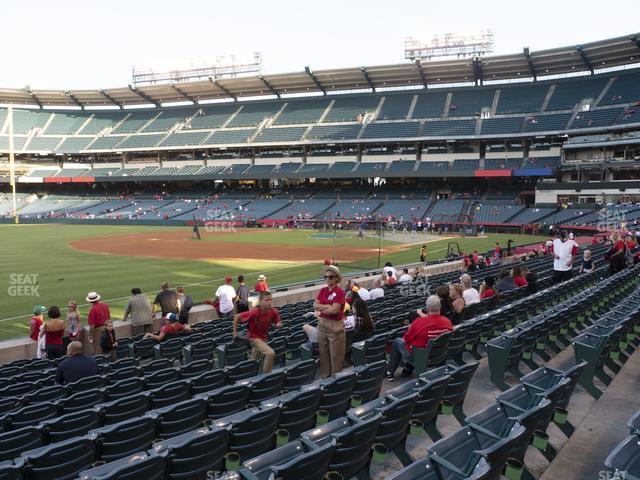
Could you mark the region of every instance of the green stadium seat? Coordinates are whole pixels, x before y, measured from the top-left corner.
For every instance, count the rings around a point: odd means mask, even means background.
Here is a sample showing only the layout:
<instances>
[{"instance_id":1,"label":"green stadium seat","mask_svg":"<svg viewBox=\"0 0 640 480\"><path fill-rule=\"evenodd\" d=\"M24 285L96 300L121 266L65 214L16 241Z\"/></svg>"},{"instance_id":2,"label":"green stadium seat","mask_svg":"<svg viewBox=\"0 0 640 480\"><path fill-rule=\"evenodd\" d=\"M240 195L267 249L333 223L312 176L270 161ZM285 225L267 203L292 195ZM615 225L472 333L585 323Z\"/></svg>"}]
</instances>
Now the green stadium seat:
<instances>
[{"instance_id":1,"label":"green stadium seat","mask_svg":"<svg viewBox=\"0 0 640 480\"><path fill-rule=\"evenodd\" d=\"M636 435L631 435L618 444L607 457L604 463L606 469L612 476L608 478L618 478L632 480L640 480L640 438Z\"/></svg>"},{"instance_id":2,"label":"green stadium seat","mask_svg":"<svg viewBox=\"0 0 640 480\"><path fill-rule=\"evenodd\" d=\"M174 382L165 384L158 388L149 391L149 400L153 409L161 408L167 406L189 399L191 394L190 389L190 380L180 380Z\"/></svg>"},{"instance_id":3,"label":"green stadium seat","mask_svg":"<svg viewBox=\"0 0 640 480\"><path fill-rule=\"evenodd\" d=\"M206 417L207 404L204 398L195 398L176 403L166 407L150 411L148 415L157 418L157 434L159 438L164 439L170 438L196 429L202 425Z\"/></svg>"},{"instance_id":4,"label":"green stadium seat","mask_svg":"<svg viewBox=\"0 0 640 480\"><path fill-rule=\"evenodd\" d=\"M275 370L270 373L262 374L247 379L241 380L237 383L248 385L251 391L249 396L248 403L255 406L259 405L263 401L276 396L282 391L282 387L284 382L285 374L284 370Z\"/></svg>"},{"instance_id":5,"label":"green stadium seat","mask_svg":"<svg viewBox=\"0 0 640 480\"><path fill-rule=\"evenodd\" d=\"M202 374L213 370L214 365L211 357L207 359L199 359L187 362L180 369L182 378L191 378L196 377Z\"/></svg>"},{"instance_id":6,"label":"green stadium seat","mask_svg":"<svg viewBox=\"0 0 640 480\"><path fill-rule=\"evenodd\" d=\"M107 399L106 389L93 389L91 390L81 391L64 399L59 402L64 414L67 414L81 411L106 401Z\"/></svg>"},{"instance_id":7,"label":"green stadium seat","mask_svg":"<svg viewBox=\"0 0 640 480\"><path fill-rule=\"evenodd\" d=\"M119 399L103 403L97 406L101 411L104 425L110 425L144 415L147 411L149 407L149 403L148 394L146 392L129 395Z\"/></svg>"},{"instance_id":8,"label":"green stadium seat","mask_svg":"<svg viewBox=\"0 0 640 480\"><path fill-rule=\"evenodd\" d=\"M245 480L265 480L276 478L283 480L322 480L326 472L335 450L334 446L330 444L324 445L318 448L312 448L300 441L296 441L259 456L244 463L239 473Z\"/></svg>"},{"instance_id":9,"label":"green stadium seat","mask_svg":"<svg viewBox=\"0 0 640 480\"><path fill-rule=\"evenodd\" d=\"M122 458L150 448L156 436L156 420L149 416L142 416L107 426L91 431L87 437L94 440L97 447L97 454L99 459L108 462Z\"/></svg>"},{"instance_id":10,"label":"green stadium seat","mask_svg":"<svg viewBox=\"0 0 640 480\"><path fill-rule=\"evenodd\" d=\"M182 355L185 363L204 360L213 360L216 344L214 340L205 338L205 339L183 345Z\"/></svg>"},{"instance_id":11,"label":"green stadium seat","mask_svg":"<svg viewBox=\"0 0 640 480\"><path fill-rule=\"evenodd\" d=\"M387 364L385 360L381 360L374 363L369 363L365 365L354 368L352 372L356 374L356 381L351 395L359 397L361 403L366 403L378 397L380 390L386 371Z\"/></svg>"},{"instance_id":12,"label":"green stadium seat","mask_svg":"<svg viewBox=\"0 0 640 480\"><path fill-rule=\"evenodd\" d=\"M165 480L166 459L157 455L140 452L134 455L86 470L80 473L79 480L135 480L139 479L152 480Z\"/></svg>"},{"instance_id":13,"label":"green stadium seat","mask_svg":"<svg viewBox=\"0 0 640 480\"><path fill-rule=\"evenodd\" d=\"M426 348L414 347L412 348L413 355L412 362L417 376L431 368L439 366L445 362L447 355L447 351L452 334L449 332L445 332L427 342Z\"/></svg>"},{"instance_id":14,"label":"green stadium seat","mask_svg":"<svg viewBox=\"0 0 640 480\"><path fill-rule=\"evenodd\" d=\"M8 432L0 433L0 462L11 460L20 456L21 452L38 448L45 445L43 429L41 426L29 426L17 429Z\"/></svg>"},{"instance_id":15,"label":"green stadium seat","mask_svg":"<svg viewBox=\"0 0 640 480\"><path fill-rule=\"evenodd\" d=\"M219 369L217 370L209 370L192 377L185 376L183 371L183 378L188 378L191 380L192 390L194 395L210 391L223 386L227 383L227 376L223 369Z\"/></svg>"},{"instance_id":16,"label":"green stadium seat","mask_svg":"<svg viewBox=\"0 0 640 480\"><path fill-rule=\"evenodd\" d=\"M177 381L181 379L181 373L179 369L175 368L169 368L157 371L145 377L146 386L149 390L157 388L171 382Z\"/></svg>"},{"instance_id":17,"label":"green stadium seat","mask_svg":"<svg viewBox=\"0 0 640 480\"><path fill-rule=\"evenodd\" d=\"M182 361L183 357L182 355L182 351L184 344L183 340L179 338L171 338L154 346L154 359L166 358L173 361Z\"/></svg>"},{"instance_id":18,"label":"green stadium seat","mask_svg":"<svg viewBox=\"0 0 640 480\"><path fill-rule=\"evenodd\" d=\"M53 402L51 403L42 403L25 406L6 414L0 418L0 422L4 427L4 431L19 429L23 427L35 425L40 422L50 419L55 418L59 415L59 407L57 403Z\"/></svg>"},{"instance_id":19,"label":"green stadium seat","mask_svg":"<svg viewBox=\"0 0 640 480\"><path fill-rule=\"evenodd\" d=\"M246 385L230 385L200 394L196 397L205 399L207 403L207 417L211 420L216 420L223 417L234 414L241 411L246 407L250 393L250 388Z\"/></svg>"},{"instance_id":20,"label":"green stadium seat","mask_svg":"<svg viewBox=\"0 0 640 480\"><path fill-rule=\"evenodd\" d=\"M450 402L453 406L453 414L462 426L464 424L464 420L466 416L463 411L463 404L472 378L479 366L479 362L474 362L459 366L446 365L445 373L450 375L442 400Z\"/></svg>"},{"instance_id":21,"label":"green stadium seat","mask_svg":"<svg viewBox=\"0 0 640 480\"><path fill-rule=\"evenodd\" d=\"M114 384L109 386L107 390L107 394L110 401L137 394L146 390L146 384L144 379L139 377L131 378L119 381Z\"/></svg>"},{"instance_id":22,"label":"green stadium seat","mask_svg":"<svg viewBox=\"0 0 640 480\"><path fill-rule=\"evenodd\" d=\"M312 428L315 424L316 420L316 413L318 409L322 393L322 390L316 386L306 388L301 391L295 391L276 397L272 398L261 403L260 408L264 407L279 406L281 411L279 421L278 428L287 430L289 436L289 440L293 440L299 437L301 433Z\"/></svg>"},{"instance_id":23,"label":"green stadium seat","mask_svg":"<svg viewBox=\"0 0 640 480\"><path fill-rule=\"evenodd\" d=\"M388 340L388 333L381 333L383 334L375 335L363 341L351 344L351 359L354 366L358 366L375 362L382 360L385 358Z\"/></svg>"},{"instance_id":24,"label":"green stadium seat","mask_svg":"<svg viewBox=\"0 0 640 480\"><path fill-rule=\"evenodd\" d=\"M98 428L102 425L101 413L99 409L95 409L85 408L85 410L73 413L63 415L54 419L48 420L41 423L44 432L46 444L51 444L59 442L84 435L91 430Z\"/></svg>"},{"instance_id":25,"label":"green stadium seat","mask_svg":"<svg viewBox=\"0 0 640 480\"><path fill-rule=\"evenodd\" d=\"M357 378L355 373L347 373L343 372L335 375L335 377L328 378L320 381L320 387L322 391L321 401L320 399L319 409L328 412L330 420L336 419L344 414L349 407L353 391Z\"/></svg>"}]
</instances>

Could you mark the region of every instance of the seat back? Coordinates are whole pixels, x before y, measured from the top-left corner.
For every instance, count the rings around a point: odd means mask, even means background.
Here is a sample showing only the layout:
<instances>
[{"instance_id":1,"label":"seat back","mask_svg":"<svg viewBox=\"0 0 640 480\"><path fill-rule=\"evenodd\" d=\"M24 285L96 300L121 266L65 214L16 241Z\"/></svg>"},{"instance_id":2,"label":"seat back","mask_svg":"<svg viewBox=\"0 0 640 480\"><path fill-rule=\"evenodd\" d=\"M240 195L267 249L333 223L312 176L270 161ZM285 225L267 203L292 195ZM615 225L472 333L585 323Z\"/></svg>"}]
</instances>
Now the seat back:
<instances>
[{"instance_id":1,"label":"seat back","mask_svg":"<svg viewBox=\"0 0 640 480\"><path fill-rule=\"evenodd\" d=\"M43 421L57 417L59 414L59 406L55 403L39 403L41 404L28 405L8 414L7 416L11 430L13 430L28 426L34 425Z\"/></svg>"},{"instance_id":2,"label":"seat back","mask_svg":"<svg viewBox=\"0 0 640 480\"><path fill-rule=\"evenodd\" d=\"M190 378L192 385L192 391L194 395L202 393L224 386L227 382L227 376L225 371L221 369L209 370L194 377Z\"/></svg>"},{"instance_id":3,"label":"seat back","mask_svg":"<svg viewBox=\"0 0 640 480\"><path fill-rule=\"evenodd\" d=\"M41 424L44 430L46 443L50 444L81 436L93 429L101 427L101 413L99 409L92 409L88 408L82 411L63 415L54 419L48 420Z\"/></svg>"},{"instance_id":4,"label":"seat back","mask_svg":"<svg viewBox=\"0 0 640 480\"><path fill-rule=\"evenodd\" d=\"M152 409L160 408L171 405L189 399L191 395L190 390L190 382L187 380L181 380L166 384L159 388L149 391L149 397L150 403Z\"/></svg>"},{"instance_id":5,"label":"seat back","mask_svg":"<svg viewBox=\"0 0 640 480\"><path fill-rule=\"evenodd\" d=\"M22 453L22 457L29 471L29 478L35 480L69 480L77 478L80 472L86 469L97 459L95 442L87 437L80 437Z\"/></svg>"},{"instance_id":6,"label":"seat back","mask_svg":"<svg viewBox=\"0 0 640 480\"><path fill-rule=\"evenodd\" d=\"M105 401L106 400L105 389L92 389L94 390L81 391L62 400L61 405L63 413L67 414L85 410Z\"/></svg>"},{"instance_id":7,"label":"seat back","mask_svg":"<svg viewBox=\"0 0 640 480\"><path fill-rule=\"evenodd\" d=\"M298 388L313 381L319 364L318 360L314 359L302 361L291 367L288 367L284 370L286 371L283 386L283 390L290 391Z\"/></svg>"},{"instance_id":8,"label":"seat back","mask_svg":"<svg viewBox=\"0 0 640 480\"><path fill-rule=\"evenodd\" d=\"M102 413L104 425L109 425L117 423L140 416L147 412L149 404L148 394L144 393L140 393L132 395L98 405Z\"/></svg>"},{"instance_id":9,"label":"seat back","mask_svg":"<svg viewBox=\"0 0 640 480\"><path fill-rule=\"evenodd\" d=\"M194 360L182 366L181 370L181 374L182 378L191 378L196 377L206 372L213 370L213 364L212 360L208 359L197 359L199 360Z\"/></svg>"},{"instance_id":10,"label":"seat back","mask_svg":"<svg viewBox=\"0 0 640 480\"><path fill-rule=\"evenodd\" d=\"M434 338L429 341L428 350L429 348L429 354L427 366L431 367L443 364L447 357L447 351L452 336L452 332L445 332Z\"/></svg>"},{"instance_id":11,"label":"seat back","mask_svg":"<svg viewBox=\"0 0 640 480\"><path fill-rule=\"evenodd\" d=\"M95 375L67 384L67 388L71 395L79 392L84 391L102 388L106 387L106 377L99 375Z\"/></svg>"},{"instance_id":12,"label":"seat back","mask_svg":"<svg viewBox=\"0 0 640 480\"><path fill-rule=\"evenodd\" d=\"M142 359L150 359L154 357L154 347L157 343L154 339L150 338L142 339L134 342L129 345L129 350L130 356L135 358Z\"/></svg>"},{"instance_id":13,"label":"seat back","mask_svg":"<svg viewBox=\"0 0 640 480\"><path fill-rule=\"evenodd\" d=\"M210 429L204 427L154 444L153 449L159 453L167 453L171 459L168 466L168 476L170 480L203 478L209 471L223 471L224 455L228 451L229 433L228 429Z\"/></svg>"},{"instance_id":14,"label":"seat back","mask_svg":"<svg viewBox=\"0 0 640 480\"><path fill-rule=\"evenodd\" d=\"M138 377L142 375L142 371L139 367L135 366L128 366L117 369L111 372L106 375L108 384L112 384L118 381L134 377ZM126 360L134 360L132 359L123 359Z\"/></svg>"},{"instance_id":15,"label":"seat back","mask_svg":"<svg viewBox=\"0 0 640 480\"><path fill-rule=\"evenodd\" d=\"M0 462L11 460L18 457L24 451L35 449L44 445L43 428L34 426L29 426L7 432L0 433Z\"/></svg>"},{"instance_id":16,"label":"seat back","mask_svg":"<svg viewBox=\"0 0 640 480\"><path fill-rule=\"evenodd\" d=\"M248 402L252 405L256 406L261 402L269 398L277 396L281 393L284 380L284 370L279 370L266 374L262 374L245 380L250 384L251 391Z\"/></svg>"},{"instance_id":17,"label":"seat back","mask_svg":"<svg viewBox=\"0 0 640 480\"><path fill-rule=\"evenodd\" d=\"M322 393L321 388L314 388L298 392L292 392L276 398L263 402L262 406L280 405L281 409L278 428L285 429L289 432L289 441L298 438L301 433L312 428L315 424L315 415L318 409Z\"/></svg>"},{"instance_id":18,"label":"seat back","mask_svg":"<svg viewBox=\"0 0 640 480\"><path fill-rule=\"evenodd\" d=\"M325 474L335 451L335 446L328 444L321 447L302 454L298 456L286 463L279 465L272 465L271 470L274 477L284 480L311 480L319 478Z\"/></svg>"},{"instance_id":19,"label":"seat back","mask_svg":"<svg viewBox=\"0 0 640 480\"><path fill-rule=\"evenodd\" d=\"M232 366L225 369L229 383L234 383L240 380L245 379L256 376L259 372L259 363L253 360L246 360L237 362Z\"/></svg>"},{"instance_id":20,"label":"seat back","mask_svg":"<svg viewBox=\"0 0 640 480\"><path fill-rule=\"evenodd\" d=\"M166 460L162 457L154 454L148 455L144 453L137 454L84 471L80 475L80 480L136 480L140 479L151 480L165 480Z\"/></svg>"},{"instance_id":21,"label":"seat back","mask_svg":"<svg viewBox=\"0 0 640 480\"><path fill-rule=\"evenodd\" d=\"M466 397L468 388L474 374L478 368L480 362L473 362L454 368L447 367L448 371L450 371L451 377L447 383L447 387L443 396L442 399L450 401L455 405L461 405Z\"/></svg>"},{"instance_id":22,"label":"seat back","mask_svg":"<svg viewBox=\"0 0 640 480\"><path fill-rule=\"evenodd\" d=\"M148 363L142 367L143 373L144 376L148 376L154 373L172 368L173 368L173 363L170 359L162 358L161 359L157 359Z\"/></svg>"},{"instance_id":23,"label":"seat back","mask_svg":"<svg viewBox=\"0 0 640 480\"><path fill-rule=\"evenodd\" d=\"M24 396L23 400L25 404L33 404L45 402L52 402L62 398L67 395L67 391L65 387L61 385L55 385L53 386L45 387Z\"/></svg>"},{"instance_id":24,"label":"seat back","mask_svg":"<svg viewBox=\"0 0 640 480\"><path fill-rule=\"evenodd\" d=\"M256 409L252 409L230 417L232 426L229 443L229 450L238 453L242 461L253 458L270 450L274 447L275 441L274 434L277 428L280 411L280 407L275 406L260 410ZM225 421L225 418L219 421Z\"/></svg>"},{"instance_id":25,"label":"seat back","mask_svg":"<svg viewBox=\"0 0 640 480\"><path fill-rule=\"evenodd\" d=\"M245 408L248 402L250 392L250 388L246 385L229 385L199 395L206 399L207 405L207 418L214 420L239 412Z\"/></svg>"},{"instance_id":26,"label":"seat back","mask_svg":"<svg viewBox=\"0 0 640 480\"><path fill-rule=\"evenodd\" d=\"M146 385L149 390L154 389L162 386L172 382L178 381L181 377L181 373L179 369L175 368L168 368L166 369L157 371L145 377Z\"/></svg>"},{"instance_id":27,"label":"seat back","mask_svg":"<svg viewBox=\"0 0 640 480\"><path fill-rule=\"evenodd\" d=\"M184 343L181 338L171 338L166 340L155 346L155 354L156 358L166 358L170 360L182 360L182 350Z\"/></svg>"},{"instance_id":28,"label":"seat back","mask_svg":"<svg viewBox=\"0 0 640 480\"><path fill-rule=\"evenodd\" d=\"M419 398L419 394L416 392L399 399L390 400L386 405L376 410L382 414L382 420L376 433L376 443L383 443L390 451L403 442L407 435L409 422L412 418L415 407Z\"/></svg>"},{"instance_id":29,"label":"seat back","mask_svg":"<svg viewBox=\"0 0 640 480\"><path fill-rule=\"evenodd\" d=\"M365 352L364 363L367 364L380 361L385 359L386 350L387 344L387 332L385 332L369 338L370 339L365 340L366 350Z\"/></svg>"},{"instance_id":30,"label":"seat back","mask_svg":"<svg viewBox=\"0 0 640 480\"><path fill-rule=\"evenodd\" d=\"M378 414L369 419L351 426L333 435L336 441L336 448L329 467L329 471L336 471L341 474L344 478L350 478L362 470L368 463L370 459L370 451L375 439L376 433L382 420L382 416Z\"/></svg>"},{"instance_id":31,"label":"seat back","mask_svg":"<svg viewBox=\"0 0 640 480\"><path fill-rule=\"evenodd\" d=\"M206 360L212 360L215 352L216 342L211 339L206 338L190 344L188 350L188 355L193 363L195 361Z\"/></svg>"},{"instance_id":32,"label":"seat back","mask_svg":"<svg viewBox=\"0 0 640 480\"><path fill-rule=\"evenodd\" d=\"M145 380L141 377L136 377L119 381L114 384L109 386L106 390L107 396L110 401L137 394L143 392L146 388Z\"/></svg>"},{"instance_id":33,"label":"seat back","mask_svg":"<svg viewBox=\"0 0 640 480\"><path fill-rule=\"evenodd\" d=\"M381 360L376 362L354 369L356 376L356 382L354 386L352 394L360 396L363 404L378 397L383 380L387 365L385 360Z\"/></svg>"},{"instance_id":34,"label":"seat back","mask_svg":"<svg viewBox=\"0 0 640 480\"><path fill-rule=\"evenodd\" d=\"M322 395L320 402L319 409L328 411L330 419L334 419L342 415L349 407L351 397L356 380L356 373L349 373L347 374L340 374L333 378L325 380L321 383Z\"/></svg>"},{"instance_id":35,"label":"seat back","mask_svg":"<svg viewBox=\"0 0 640 480\"><path fill-rule=\"evenodd\" d=\"M206 417L206 401L202 398L193 398L161 409L149 412L149 414L156 414L158 423L158 436L163 439L168 438L194 430L201 426Z\"/></svg>"},{"instance_id":36,"label":"seat back","mask_svg":"<svg viewBox=\"0 0 640 480\"><path fill-rule=\"evenodd\" d=\"M143 417L135 418L95 430L89 433L95 436L97 444L98 457L107 462L113 461L138 452L150 448L156 434L156 420L148 415Z\"/></svg>"}]
</instances>

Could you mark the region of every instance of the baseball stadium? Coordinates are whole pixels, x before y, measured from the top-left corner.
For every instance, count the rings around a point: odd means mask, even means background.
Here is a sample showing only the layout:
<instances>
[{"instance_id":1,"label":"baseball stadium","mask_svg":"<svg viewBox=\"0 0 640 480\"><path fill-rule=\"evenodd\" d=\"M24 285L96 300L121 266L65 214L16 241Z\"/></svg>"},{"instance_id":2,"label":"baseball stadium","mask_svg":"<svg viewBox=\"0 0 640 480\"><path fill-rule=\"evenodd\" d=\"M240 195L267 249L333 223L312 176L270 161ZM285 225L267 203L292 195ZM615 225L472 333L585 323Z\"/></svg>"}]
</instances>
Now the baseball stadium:
<instances>
[{"instance_id":1,"label":"baseball stadium","mask_svg":"<svg viewBox=\"0 0 640 480\"><path fill-rule=\"evenodd\" d=\"M522 48L532 37L523 31L500 42L502 18L493 29L473 33L405 37L397 58L360 52L371 64L331 53L328 66L268 70L260 52L184 68L133 68L117 87L107 88L97 72L84 84L69 76L69 88L51 87L60 80L45 68L32 81L44 88L0 86L0 274L3 285L0 327L0 480L210 480L423 480L640 479L640 164L640 32L624 31L626 20L600 39L597 28L581 30L582 42ZM261 45L261 29L216 34L221 45ZM313 63L315 49L310 47L296 63ZM190 40L176 39L186 58ZM213 6L201 7L214 19Z\"/></svg>"}]
</instances>

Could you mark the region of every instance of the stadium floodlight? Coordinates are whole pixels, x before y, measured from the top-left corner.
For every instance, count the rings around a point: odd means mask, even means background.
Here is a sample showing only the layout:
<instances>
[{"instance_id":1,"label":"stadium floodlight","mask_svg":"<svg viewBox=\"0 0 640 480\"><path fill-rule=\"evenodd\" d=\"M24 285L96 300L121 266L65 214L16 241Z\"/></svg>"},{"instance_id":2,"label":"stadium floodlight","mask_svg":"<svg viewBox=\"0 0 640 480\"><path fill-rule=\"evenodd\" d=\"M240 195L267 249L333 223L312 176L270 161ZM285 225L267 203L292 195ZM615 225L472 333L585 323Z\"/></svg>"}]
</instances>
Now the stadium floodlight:
<instances>
[{"instance_id":1,"label":"stadium floodlight","mask_svg":"<svg viewBox=\"0 0 640 480\"><path fill-rule=\"evenodd\" d=\"M405 59L409 59L413 61L417 59L424 60L428 60L434 57L452 56L463 57L471 56L472 57L482 55L493 52L494 48L494 33L490 29L468 34L454 33L435 34L430 38L413 36L405 37L404 44L404 53Z\"/></svg>"},{"instance_id":2,"label":"stadium floodlight","mask_svg":"<svg viewBox=\"0 0 640 480\"><path fill-rule=\"evenodd\" d=\"M154 67L136 65L132 66L132 86L147 84L170 83L176 83L205 80L211 77L215 79L222 78L229 78L250 75L262 75L262 56L260 52L255 52L250 54L237 54L218 56L210 60L190 60L186 65Z\"/></svg>"}]
</instances>

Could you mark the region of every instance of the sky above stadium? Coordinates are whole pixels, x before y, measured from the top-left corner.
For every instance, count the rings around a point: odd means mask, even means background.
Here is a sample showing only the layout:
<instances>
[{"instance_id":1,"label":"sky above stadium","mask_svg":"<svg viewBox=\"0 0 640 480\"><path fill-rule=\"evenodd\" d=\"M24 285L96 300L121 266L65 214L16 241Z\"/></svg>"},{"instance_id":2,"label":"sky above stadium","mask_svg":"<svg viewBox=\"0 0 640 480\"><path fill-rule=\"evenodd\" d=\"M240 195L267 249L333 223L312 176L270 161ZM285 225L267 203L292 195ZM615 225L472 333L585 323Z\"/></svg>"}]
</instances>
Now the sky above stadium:
<instances>
[{"instance_id":1,"label":"sky above stadium","mask_svg":"<svg viewBox=\"0 0 640 480\"><path fill-rule=\"evenodd\" d=\"M403 62L403 38L410 35L427 36L449 32L472 32L492 28L495 36L495 54L517 53L525 46L536 50L583 43L632 33L639 30L640 0L616 0L609 2L590 0L538 0L534 2L453 0L442 2L407 0L327 0L317 3L289 0L216 2L212 0L153 1L145 0L99 2L92 0L4 0L0 12L0 87L20 88L29 85L35 89L107 88L124 86L130 82L133 64L153 67L182 66L223 55L262 52L264 74L302 71L307 64L314 70L395 63Z\"/></svg>"}]
</instances>

